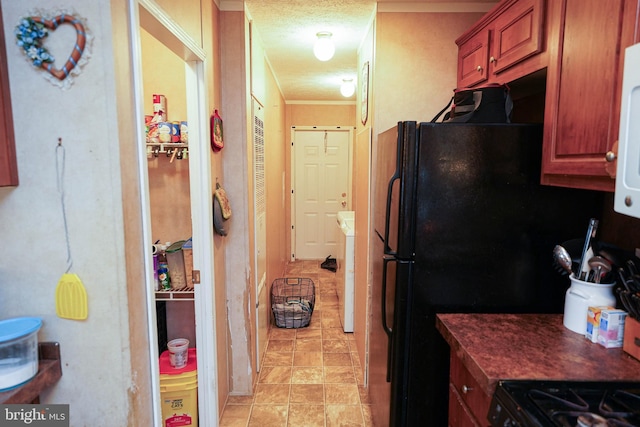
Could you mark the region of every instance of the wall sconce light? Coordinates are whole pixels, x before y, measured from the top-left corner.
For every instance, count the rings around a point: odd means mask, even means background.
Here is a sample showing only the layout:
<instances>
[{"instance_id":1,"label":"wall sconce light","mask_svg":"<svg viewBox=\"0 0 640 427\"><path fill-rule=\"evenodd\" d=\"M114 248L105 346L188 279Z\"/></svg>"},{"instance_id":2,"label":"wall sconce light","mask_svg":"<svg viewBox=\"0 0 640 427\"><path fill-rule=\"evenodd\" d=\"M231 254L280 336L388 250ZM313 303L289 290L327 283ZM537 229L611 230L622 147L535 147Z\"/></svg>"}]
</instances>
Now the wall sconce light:
<instances>
[{"instance_id":1,"label":"wall sconce light","mask_svg":"<svg viewBox=\"0 0 640 427\"><path fill-rule=\"evenodd\" d=\"M335 52L335 48L332 40L331 39L332 33L324 31L316 33L317 40L314 46L314 54L318 60L323 61L327 61L332 58Z\"/></svg>"},{"instance_id":2,"label":"wall sconce light","mask_svg":"<svg viewBox=\"0 0 640 427\"><path fill-rule=\"evenodd\" d=\"M345 97L351 97L355 92L355 86L353 80L354 79L343 79L343 82L340 88L340 90L341 94Z\"/></svg>"}]
</instances>

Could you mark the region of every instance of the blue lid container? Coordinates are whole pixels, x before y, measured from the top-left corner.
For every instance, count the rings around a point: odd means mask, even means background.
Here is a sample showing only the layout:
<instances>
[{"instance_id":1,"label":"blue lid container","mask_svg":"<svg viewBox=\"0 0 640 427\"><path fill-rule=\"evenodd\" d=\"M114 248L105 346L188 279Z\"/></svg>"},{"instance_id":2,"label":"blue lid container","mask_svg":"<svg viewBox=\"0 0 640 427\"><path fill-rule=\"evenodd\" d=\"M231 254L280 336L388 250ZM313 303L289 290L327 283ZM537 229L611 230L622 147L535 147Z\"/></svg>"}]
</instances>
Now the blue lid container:
<instances>
[{"instance_id":1,"label":"blue lid container","mask_svg":"<svg viewBox=\"0 0 640 427\"><path fill-rule=\"evenodd\" d=\"M29 381L37 374L39 365L38 356L38 344L37 333L42 325L42 320L34 317L20 317L0 321L0 392L8 390L19 386Z\"/></svg>"},{"instance_id":2,"label":"blue lid container","mask_svg":"<svg viewBox=\"0 0 640 427\"><path fill-rule=\"evenodd\" d=\"M42 325L42 321L40 318L30 317L21 317L19 318L13 318L0 321L0 343L4 343L30 334L38 331Z\"/></svg>"}]
</instances>

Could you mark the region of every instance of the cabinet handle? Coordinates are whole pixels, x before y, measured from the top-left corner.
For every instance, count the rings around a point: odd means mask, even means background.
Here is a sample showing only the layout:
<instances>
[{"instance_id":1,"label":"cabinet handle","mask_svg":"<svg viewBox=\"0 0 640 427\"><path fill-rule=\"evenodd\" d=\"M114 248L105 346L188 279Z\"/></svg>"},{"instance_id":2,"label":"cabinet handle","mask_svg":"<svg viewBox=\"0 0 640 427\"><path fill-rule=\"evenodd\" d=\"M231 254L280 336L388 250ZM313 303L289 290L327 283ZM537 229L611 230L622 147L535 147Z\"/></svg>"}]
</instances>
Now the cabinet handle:
<instances>
[{"instance_id":1,"label":"cabinet handle","mask_svg":"<svg viewBox=\"0 0 640 427\"><path fill-rule=\"evenodd\" d=\"M491 62L489 63L495 63L496 61L495 57L493 56L491 56L489 61Z\"/></svg>"},{"instance_id":2,"label":"cabinet handle","mask_svg":"<svg viewBox=\"0 0 640 427\"><path fill-rule=\"evenodd\" d=\"M482 72L483 69L482 66L478 65L477 67L477 71L480 72Z\"/></svg>"},{"instance_id":3,"label":"cabinet handle","mask_svg":"<svg viewBox=\"0 0 640 427\"><path fill-rule=\"evenodd\" d=\"M610 163L616 160L616 153L612 151L608 151L605 156L605 160Z\"/></svg>"},{"instance_id":4,"label":"cabinet handle","mask_svg":"<svg viewBox=\"0 0 640 427\"><path fill-rule=\"evenodd\" d=\"M462 391L465 395L466 394L474 389L471 387L469 387L465 385L463 385L462 387Z\"/></svg>"}]
</instances>

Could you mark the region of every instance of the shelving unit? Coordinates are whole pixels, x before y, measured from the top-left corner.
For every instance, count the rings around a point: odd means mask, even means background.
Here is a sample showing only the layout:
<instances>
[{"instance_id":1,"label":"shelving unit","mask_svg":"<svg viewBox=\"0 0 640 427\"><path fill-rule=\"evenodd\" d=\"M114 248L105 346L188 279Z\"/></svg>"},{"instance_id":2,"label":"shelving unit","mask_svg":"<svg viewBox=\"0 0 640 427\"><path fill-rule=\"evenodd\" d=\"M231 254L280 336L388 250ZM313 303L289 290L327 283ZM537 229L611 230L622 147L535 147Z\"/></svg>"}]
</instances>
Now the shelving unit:
<instances>
[{"instance_id":1,"label":"shelving unit","mask_svg":"<svg viewBox=\"0 0 640 427\"><path fill-rule=\"evenodd\" d=\"M156 301L168 301L172 300L189 301L194 301L194 289L192 288L184 287L186 288L167 290L165 291L161 290L155 292Z\"/></svg>"},{"instance_id":2,"label":"shelving unit","mask_svg":"<svg viewBox=\"0 0 640 427\"><path fill-rule=\"evenodd\" d=\"M167 143L146 143L147 150L148 156L157 157L161 154L164 154L168 157L173 157L175 152L177 160L185 159L188 155L188 143L173 143L169 142Z\"/></svg>"}]
</instances>

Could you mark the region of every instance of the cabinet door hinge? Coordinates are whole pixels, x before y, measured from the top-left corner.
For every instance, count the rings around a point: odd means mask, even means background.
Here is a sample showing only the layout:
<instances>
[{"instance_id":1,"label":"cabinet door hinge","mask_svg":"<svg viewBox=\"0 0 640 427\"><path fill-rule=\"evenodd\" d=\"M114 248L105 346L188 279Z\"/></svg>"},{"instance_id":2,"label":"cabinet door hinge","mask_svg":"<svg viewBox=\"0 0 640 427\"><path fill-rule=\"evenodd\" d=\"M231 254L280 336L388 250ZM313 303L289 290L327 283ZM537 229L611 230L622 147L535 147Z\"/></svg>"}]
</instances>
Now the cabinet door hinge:
<instances>
[{"instance_id":1,"label":"cabinet door hinge","mask_svg":"<svg viewBox=\"0 0 640 427\"><path fill-rule=\"evenodd\" d=\"M193 270L192 273L192 283L196 284L200 284L200 270Z\"/></svg>"}]
</instances>

